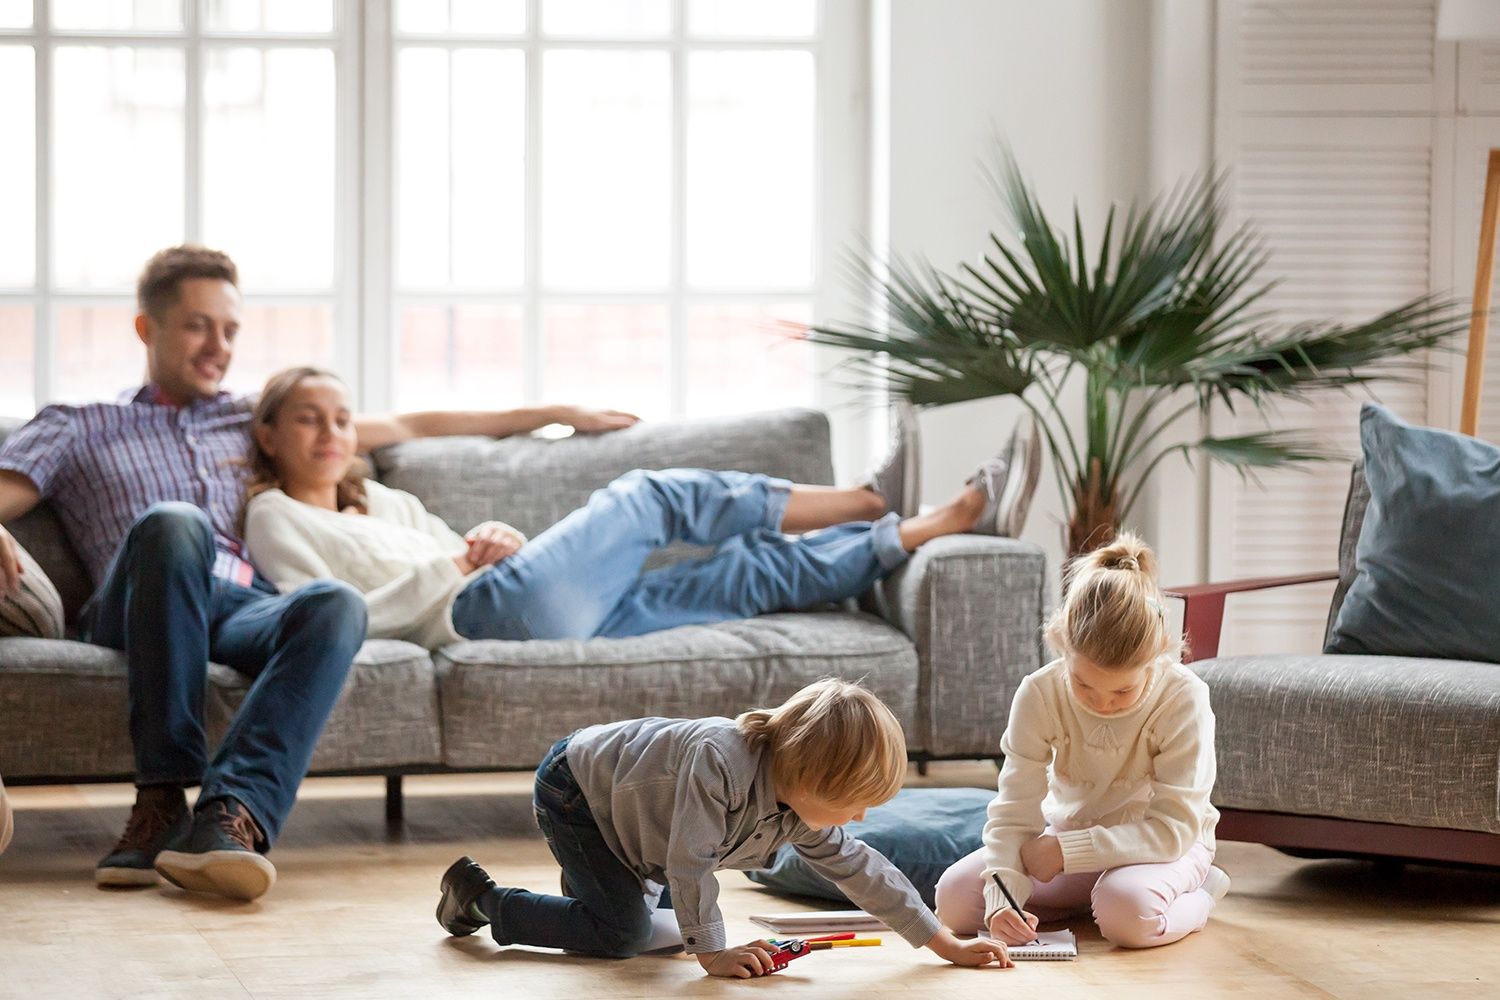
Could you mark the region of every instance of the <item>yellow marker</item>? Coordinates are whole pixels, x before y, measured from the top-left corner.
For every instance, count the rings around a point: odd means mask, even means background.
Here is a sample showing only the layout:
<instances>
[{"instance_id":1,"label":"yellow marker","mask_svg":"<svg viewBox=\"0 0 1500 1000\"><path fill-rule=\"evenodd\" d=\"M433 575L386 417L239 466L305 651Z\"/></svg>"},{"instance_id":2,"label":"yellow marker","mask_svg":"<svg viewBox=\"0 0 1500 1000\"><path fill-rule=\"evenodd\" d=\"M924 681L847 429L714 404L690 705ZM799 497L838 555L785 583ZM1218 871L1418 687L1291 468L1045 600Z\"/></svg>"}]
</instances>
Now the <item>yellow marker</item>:
<instances>
[{"instance_id":1,"label":"yellow marker","mask_svg":"<svg viewBox=\"0 0 1500 1000\"><path fill-rule=\"evenodd\" d=\"M821 950L834 948L849 947L878 946L882 945L882 940L877 938L857 938L853 939L819 942L810 942L807 947L811 950Z\"/></svg>"}]
</instances>

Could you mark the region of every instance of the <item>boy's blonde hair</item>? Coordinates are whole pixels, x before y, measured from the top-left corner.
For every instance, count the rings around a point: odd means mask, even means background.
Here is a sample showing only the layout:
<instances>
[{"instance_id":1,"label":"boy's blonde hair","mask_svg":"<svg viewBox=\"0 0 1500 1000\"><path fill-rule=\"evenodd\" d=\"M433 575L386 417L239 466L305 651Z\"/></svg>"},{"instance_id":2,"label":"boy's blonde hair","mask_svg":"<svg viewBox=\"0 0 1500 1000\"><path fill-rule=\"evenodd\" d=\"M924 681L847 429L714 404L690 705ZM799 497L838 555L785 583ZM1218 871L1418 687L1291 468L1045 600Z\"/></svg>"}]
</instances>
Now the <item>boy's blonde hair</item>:
<instances>
[{"instance_id":1,"label":"boy's blonde hair","mask_svg":"<svg viewBox=\"0 0 1500 1000\"><path fill-rule=\"evenodd\" d=\"M1163 597L1157 581L1157 562L1154 552L1134 534L1122 533L1109 545L1076 559L1066 572L1066 600L1049 618L1045 632L1048 642L1061 654L1077 654L1105 670L1137 668L1161 655L1179 656L1181 649L1180 637L1169 634L1165 619Z\"/></svg>"},{"instance_id":2,"label":"boy's blonde hair","mask_svg":"<svg viewBox=\"0 0 1500 1000\"><path fill-rule=\"evenodd\" d=\"M860 684L826 678L801 689L778 708L750 710L735 720L753 748L766 747L770 753L772 779L781 791L798 791L832 807L874 806L889 800L900 790L906 773L907 749L901 726L888 707Z\"/></svg>"}]
</instances>

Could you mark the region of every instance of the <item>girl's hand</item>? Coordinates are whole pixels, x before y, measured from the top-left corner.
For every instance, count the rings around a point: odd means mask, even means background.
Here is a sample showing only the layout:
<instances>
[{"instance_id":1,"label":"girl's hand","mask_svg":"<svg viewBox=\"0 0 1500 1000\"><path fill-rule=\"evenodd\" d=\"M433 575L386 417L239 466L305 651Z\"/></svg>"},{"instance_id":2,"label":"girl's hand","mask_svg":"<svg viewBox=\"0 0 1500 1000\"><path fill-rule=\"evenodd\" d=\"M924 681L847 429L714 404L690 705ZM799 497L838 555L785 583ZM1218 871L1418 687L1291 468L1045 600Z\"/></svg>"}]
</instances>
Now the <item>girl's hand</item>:
<instances>
[{"instance_id":1,"label":"girl's hand","mask_svg":"<svg viewBox=\"0 0 1500 1000\"><path fill-rule=\"evenodd\" d=\"M1058 874L1062 872L1064 867L1064 858L1058 837L1048 834L1043 834L1026 843L1021 847L1020 854L1026 873L1040 882L1049 882Z\"/></svg>"},{"instance_id":2,"label":"girl's hand","mask_svg":"<svg viewBox=\"0 0 1500 1000\"><path fill-rule=\"evenodd\" d=\"M708 974L719 977L732 978L748 978L769 974L775 969L770 954L776 948L769 941L759 940L745 945L714 952L697 954L700 964Z\"/></svg>"},{"instance_id":3,"label":"girl's hand","mask_svg":"<svg viewBox=\"0 0 1500 1000\"><path fill-rule=\"evenodd\" d=\"M627 428L638 422L640 418L633 414L614 410L593 410L572 406L558 407L556 422L570 426L580 433L602 433Z\"/></svg>"},{"instance_id":4,"label":"girl's hand","mask_svg":"<svg viewBox=\"0 0 1500 1000\"><path fill-rule=\"evenodd\" d=\"M1038 918L1033 914L1023 911L1019 913L1008 907L992 916L989 923L989 931L992 937L1009 945L1024 945L1034 940L1036 936L1035 930L1038 924Z\"/></svg>"},{"instance_id":5,"label":"girl's hand","mask_svg":"<svg viewBox=\"0 0 1500 1000\"><path fill-rule=\"evenodd\" d=\"M943 928L925 946L947 961L960 966L976 967L994 964L1001 968L1011 968L1014 964L1009 958L1005 944L1001 941L978 938L971 940L960 941L948 929Z\"/></svg>"},{"instance_id":6,"label":"girl's hand","mask_svg":"<svg viewBox=\"0 0 1500 1000\"><path fill-rule=\"evenodd\" d=\"M466 557L472 568L476 569L496 563L513 554L521 548L524 540L509 528L497 522L486 522L471 529L465 536L468 546Z\"/></svg>"}]
</instances>

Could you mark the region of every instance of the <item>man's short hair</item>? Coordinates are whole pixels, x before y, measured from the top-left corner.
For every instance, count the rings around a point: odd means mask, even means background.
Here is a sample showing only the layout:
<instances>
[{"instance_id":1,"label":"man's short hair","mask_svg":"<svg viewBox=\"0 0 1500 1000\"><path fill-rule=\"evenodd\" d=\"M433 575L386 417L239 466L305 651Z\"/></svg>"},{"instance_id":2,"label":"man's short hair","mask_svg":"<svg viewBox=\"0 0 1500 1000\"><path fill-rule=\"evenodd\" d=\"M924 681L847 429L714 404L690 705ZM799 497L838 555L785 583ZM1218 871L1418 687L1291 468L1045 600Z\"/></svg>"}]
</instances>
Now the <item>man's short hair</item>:
<instances>
[{"instance_id":1,"label":"man's short hair","mask_svg":"<svg viewBox=\"0 0 1500 1000\"><path fill-rule=\"evenodd\" d=\"M204 278L225 280L238 288L237 267L227 254L200 245L185 244L158 251L147 263L138 281L137 290L138 309L142 312L159 319L166 309L180 300L180 284L186 280Z\"/></svg>"}]
</instances>

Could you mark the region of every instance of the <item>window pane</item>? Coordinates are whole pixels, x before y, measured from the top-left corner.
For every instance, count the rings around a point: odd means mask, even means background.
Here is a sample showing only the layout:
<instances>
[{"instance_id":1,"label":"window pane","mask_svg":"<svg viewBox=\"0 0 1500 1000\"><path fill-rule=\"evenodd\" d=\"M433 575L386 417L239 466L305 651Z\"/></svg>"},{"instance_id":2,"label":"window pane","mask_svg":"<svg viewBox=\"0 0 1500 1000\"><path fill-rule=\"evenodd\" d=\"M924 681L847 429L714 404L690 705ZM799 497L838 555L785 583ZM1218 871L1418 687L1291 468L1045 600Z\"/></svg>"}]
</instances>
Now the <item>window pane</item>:
<instances>
[{"instance_id":1,"label":"window pane","mask_svg":"<svg viewBox=\"0 0 1500 1000\"><path fill-rule=\"evenodd\" d=\"M35 99L34 51L30 46L0 46L0 94L8 95L0 104L0 132L6 151L0 158L0 287L32 285L35 279Z\"/></svg>"},{"instance_id":2,"label":"window pane","mask_svg":"<svg viewBox=\"0 0 1500 1000\"><path fill-rule=\"evenodd\" d=\"M34 338L33 333L34 313L31 306L0 305L0 416L29 418L36 410L33 389Z\"/></svg>"},{"instance_id":3,"label":"window pane","mask_svg":"<svg viewBox=\"0 0 1500 1000\"><path fill-rule=\"evenodd\" d=\"M688 0L688 30L693 34L709 36L802 37L812 36L816 26L816 0L756 0L752 3L744 0Z\"/></svg>"},{"instance_id":4,"label":"window pane","mask_svg":"<svg viewBox=\"0 0 1500 1000\"><path fill-rule=\"evenodd\" d=\"M57 396L62 402L116 401L123 392L145 382L145 353L133 329L134 308L126 303L102 306L59 306L55 312L56 334Z\"/></svg>"},{"instance_id":5,"label":"window pane","mask_svg":"<svg viewBox=\"0 0 1500 1000\"><path fill-rule=\"evenodd\" d=\"M686 412L689 416L719 415L790 406L809 406L815 404L813 348L803 337L812 312L807 304L775 305L745 305L694 306L687 311Z\"/></svg>"},{"instance_id":6,"label":"window pane","mask_svg":"<svg viewBox=\"0 0 1500 1000\"><path fill-rule=\"evenodd\" d=\"M335 74L333 52L321 49L263 49L237 48L208 50L204 89L204 236L210 245L223 248L236 259L245 287L251 290L329 288L333 283L335 179Z\"/></svg>"},{"instance_id":7,"label":"window pane","mask_svg":"<svg viewBox=\"0 0 1500 1000\"><path fill-rule=\"evenodd\" d=\"M241 328L235 342L233 361L222 385L231 392L247 394L258 393L270 375L293 365L312 365L331 368L334 357L332 308L325 304L254 305L248 304L243 308Z\"/></svg>"},{"instance_id":8,"label":"window pane","mask_svg":"<svg viewBox=\"0 0 1500 1000\"><path fill-rule=\"evenodd\" d=\"M26 28L31 26L33 5L32 0L0 0L0 28Z\"/></svg>"},{"instance_id":9,"label":"window pane","mask_svg":"<svg viewBox=\"0 0 1500 1000\"><path fill-rule=\"evenodd\" d=\"M813 129L815 89L812 55L804 52L701 52L690 56L687 188L687 278L691 285L702 287L799 287L812 283L815 155Z\"/></svg>"},{"instance_id":10,"label":"window pane","mask_svg":"<svg viewBox=\"0 0 1500 1000\"><path fill-rule=\"evenodd\" d=\"M669 0L543 0L542 22L544 31L551 34L636 37L668 34L671 29L671 9Z\"/></svg>"},{"instance_id":11,"label":"window pane","mask_svg":"<svg viewBox=\"0 0 1500 1000\"><path fill-rule=\"evenodd\" d=\"M52 0L52 22L55 27L66 29L163 30L180 30L182 26L182 0Z\"/></svg>"},{"instance_id":12,"label":"window pane","mask_svg":"<svg viewBox=\"0 0 1500 1000\"><path fill-rule=\"evenodd\" d=\"M212 31L329 32L333 27L333 0L207 0L207 25Z\"/></svg>"},{"instance_id":13,"label":"window pane","mask_svg":"<svg viewBox=\"0 0 1500 1000\"><path fill-rule=\"evenodd\" d=\"M523 335L520 307L508 305L413 305L401 310L397 368L396 407L400 410L471 408L502 409L520 405L524 395Z\"/></svg>"},{"instance_id":14,"label":"window pane","mask_svg":"<svg viewBox=\"0 0 1500 1000\"><path fill-rule=\"evenodd\" d=\"M55 53L54 209L56 282L64 287L129 288L150 254L183 239L183 55L179 49L60 46Z\"/></svg>"},{"instance_id":15,"label":"window pane","mask_svg":"<svg viewBox=\"0 0 1500 1000\"><path fill-rule=\"evenodd\" d=\"M525 0L413 0L397 0L395 21L397 31L405 33L505 34L519 34L525 31Z\"/></svg>"},{"instance_id":16,"label":"window pane","mask_svg":"<svg viewBox=\"0 0 1500 1000\"><path fill-rule=\"evenodd\" d=\"M668 278L671 171L671 105L669 57L662 52L553 51L545 55L543 94L542 276L547 286L568 288L633 289L665 287Z\"/></svg>"},{"instance_id":17,"label":"window pane","mask_svg":"<svg viewBox=\"0 0 1500 1000\"><path fill-rule=\"evenodd\" d=\"M670 415L666 308L658 306L604 305L600 306L554 306L544 311L543 400L548 403L565 403L627 410L647 419L659 419Z\"/></svg>"},{"instance_id":18,"label":"window pane","mask_svg":"<svg viewBox=\"0 0 1500 1000\"><path fill-rule=\"evenodd\" d=\"M397 280L402 287L519 287L524 277L524 56L518 51L475 49L446 50L409 48L399 54L397 92L397 183L398 191Z\"/></svg>"}]
</instances>

